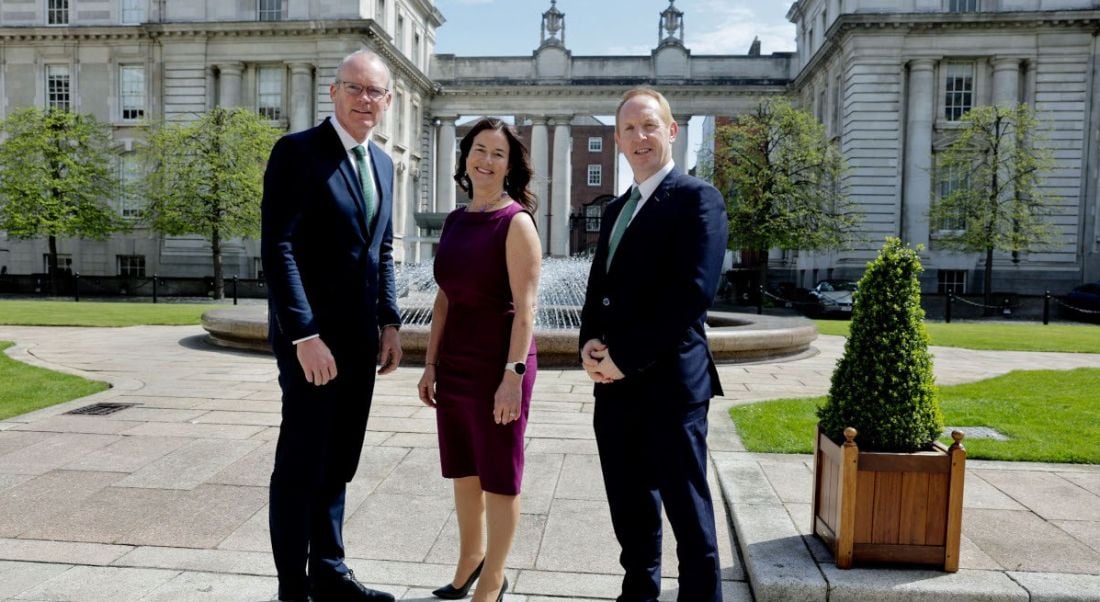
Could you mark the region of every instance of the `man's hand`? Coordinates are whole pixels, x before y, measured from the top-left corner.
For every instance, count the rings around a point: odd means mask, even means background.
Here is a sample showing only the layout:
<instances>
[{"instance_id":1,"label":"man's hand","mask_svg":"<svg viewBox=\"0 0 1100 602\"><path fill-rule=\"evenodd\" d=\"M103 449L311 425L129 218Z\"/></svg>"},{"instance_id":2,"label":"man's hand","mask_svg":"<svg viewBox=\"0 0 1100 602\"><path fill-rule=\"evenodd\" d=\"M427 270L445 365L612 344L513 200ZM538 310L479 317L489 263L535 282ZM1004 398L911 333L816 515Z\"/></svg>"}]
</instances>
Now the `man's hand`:
<instances>
[{"instance_id":1,"label":"man's hand","mask_svg":"<svg viewBox=\"0 0 1100 602\"><path fill-rule=\"evenodd\" d=\"M393 372L398 366L402 357L402 352L399 332L397 328L393 326L388 326L383 329L381 340L381 366L377 374L384 375Z\"/></svg>"},{"instance_id":2,"label":"man's hand","mask_svg":"<svg viewBox=\"0 0 1100 602\"><path fill-rule=\"evenodd\" d=\"M593 372L602 376L606 379L604 383L620 380L625 377L624 373L619 369L610 356L610 352L606 347L602 350L592 351L592 357L598 360Z\"/></svg>"},{"instance_id":3,"label":"man's hand","mask_svg":"<svg viewBox=\"0 0 1100 602\"><path fill-rule=\"evenodd\" d=\"M610 378L599 370L600 361L605 357L606 353L607 347L603 342L598 339L591 339L586 342L581 351L581 356L582 364L587 373L592 380L597 383L606 384L612 382Z\"/></svg>"},{"instance_id":4,"label":"man's hand","mask_svg":"<svg viewBox=\"0 0 1100 602\"><path fill-rule=\"evenodd\" d=\"M314 337L300 342L296 346L296 354L307 382L321 387L336 378L337 374L336 362L330 350L320 337Z\"/></svg>"}]
</instances>

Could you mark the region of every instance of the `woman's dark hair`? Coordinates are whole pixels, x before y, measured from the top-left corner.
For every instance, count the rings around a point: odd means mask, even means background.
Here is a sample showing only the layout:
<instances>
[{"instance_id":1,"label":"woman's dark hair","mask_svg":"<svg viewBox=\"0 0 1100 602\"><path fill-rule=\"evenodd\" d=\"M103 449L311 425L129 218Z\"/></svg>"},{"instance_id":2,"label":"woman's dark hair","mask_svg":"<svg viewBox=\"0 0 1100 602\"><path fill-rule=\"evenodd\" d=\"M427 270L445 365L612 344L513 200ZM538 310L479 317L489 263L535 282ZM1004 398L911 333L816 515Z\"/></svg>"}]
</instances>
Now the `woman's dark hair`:
<instances>
[{"instance_id":1,"label":"woman's dark hair","mask_svg":"<svg viewBox=\"0 0 1100 602\"><path fill-rule=\"evenodd\" d=\"M503 133L509 144L508 165L508 173L504 181L505 192L513 199L520 203L526 211L533 213L537 206L537 199L528 187L533 175L527 149L514 128L510 125L497 118L483 118L476 123L460 142L460 154L457 164L454 179L469 198L472 198L472 185L466 170L466 162L476 136L484 130L495 130Z\"/></svg>"}]
</instances>

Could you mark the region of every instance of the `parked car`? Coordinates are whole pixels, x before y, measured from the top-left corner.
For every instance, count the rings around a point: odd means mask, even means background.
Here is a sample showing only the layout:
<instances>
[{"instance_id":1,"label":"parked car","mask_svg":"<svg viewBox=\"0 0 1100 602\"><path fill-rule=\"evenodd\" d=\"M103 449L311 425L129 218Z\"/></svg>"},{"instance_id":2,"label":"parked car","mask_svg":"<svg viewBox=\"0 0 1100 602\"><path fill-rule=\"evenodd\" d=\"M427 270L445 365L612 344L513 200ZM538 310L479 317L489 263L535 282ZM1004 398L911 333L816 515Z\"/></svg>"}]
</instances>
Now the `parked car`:
<instances>
[{"instance_id":1,"label":"parked car","mask_svg":"<svg viewBox=\"0 0 1100 602\"><path fill-rule=\"evenodd\" d=\"M857 282L849 280L836 280L831 279L819 281L809 293L816 303L811 309L814 315L844 317L852 315L853 295L857 287Z\"/></svg>"},{"instance_id":2,"label":"parked car","mask_svg":"<svg viewBox=\"0 0 1100 602\"><path fill-rule=\"evenodd\" d=\"M1092 321L1100 321L1100 281L1084 284L1077 287L1063 297L1063 303L1067 306L1064 311L1070 318Z\"/></svg>"}]
</instances>

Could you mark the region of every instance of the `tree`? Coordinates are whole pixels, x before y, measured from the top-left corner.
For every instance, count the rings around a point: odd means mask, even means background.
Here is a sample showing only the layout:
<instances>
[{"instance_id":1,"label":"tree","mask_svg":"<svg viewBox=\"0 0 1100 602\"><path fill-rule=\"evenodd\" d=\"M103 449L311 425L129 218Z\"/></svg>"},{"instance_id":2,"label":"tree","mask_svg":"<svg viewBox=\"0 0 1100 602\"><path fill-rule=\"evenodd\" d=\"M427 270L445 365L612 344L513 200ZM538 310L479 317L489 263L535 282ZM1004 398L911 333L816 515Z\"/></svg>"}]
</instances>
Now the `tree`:
<instances>
[{"instance_id":1,"label":"tree","mask_svg":"<svg viewBox=\"0 0 1100 602\"><path fill-rule=\"evenodd\" d=\"M951 190L931 205L930 222L939 229L935 241L945 248L969 252L985 252L983 288L985 306L991 305L994 251L1011 252L1014 262L1018 262L1019 254L1045 245L1052 237L1052 225L1044 219L1050 211L1041 187L1041 176L1052 167L1051 150L1038 144L1037 121L1033 111L1025 104L1016 106L984 106L971 109L961 120L962 126L955 139L940 156L938 176L942 190Z\"/></svg>"},{"instance_id":2,"label":"tree","mask_svg":"<svg viewBox=\"0 0 1100 602\"><path fill-rule=\"evenodd\" d=\"M144 211L144 219L155 231L168 235L196 234L208 237L211 247L214 275L214 298L224 299L224 278L222 260L222 240L234 237L252 237L259 234L263 171L267 156L281 132L259 115L248 110L215 108L191 122L179 124L160 124L153 126L143 151L147 169L143 187L148 203Z\"/></svg>"},{"instance_id":3,"label":"tree","mask_svg":"<svg viewBox=\"0 0 1100 602\"><path fill-rule=\"evenodd\" d=\"M49 237L48 271L50 292L56 292L58 265L57 238L62 237L81 237L103 239L113 232L128 229L128 225L111 206L110 202L121 190L116 172L117 154L111 147L109 126L99 122L91 115L52 109L25 108L14 112L0 124L0 208L0 229L17 238Z\"/></svg>"},{"instance_id":4,"label":"tree","mask_svg":"<svg viewBox=\"0 0 1100 602\"><path fill-rule=\"evenodd\" d=\"M713 156L703 159L701 173L711 178L726 197L729 222L729 248L751 250L757 256L760 284L766 284L768 251L773 248L788 250L824 250L844 247L859 222L842 190L841 181L845 168L839 149L828 140L823 126L808 112L796 109L784 101L766 101L758 106L755 112L737 117L733 123L716 128Z\"/></svg>"}]
</instances>

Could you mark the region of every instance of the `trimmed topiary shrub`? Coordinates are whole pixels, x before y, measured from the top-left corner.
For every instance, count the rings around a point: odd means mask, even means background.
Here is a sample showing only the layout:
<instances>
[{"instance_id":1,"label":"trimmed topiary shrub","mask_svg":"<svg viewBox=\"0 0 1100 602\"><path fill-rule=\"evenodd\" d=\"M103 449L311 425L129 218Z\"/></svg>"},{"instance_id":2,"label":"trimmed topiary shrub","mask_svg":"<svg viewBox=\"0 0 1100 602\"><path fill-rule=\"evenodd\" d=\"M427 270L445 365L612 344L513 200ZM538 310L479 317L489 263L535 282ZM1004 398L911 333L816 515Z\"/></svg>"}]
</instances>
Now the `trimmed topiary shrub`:
<instances>
[{"instance_id":1,"label":"trimmed topiary shrub","mask_svg":"<svg viewBox=\"0 0 1100 602\"><path fill-rule=\"evenodd\" d=\"M864 450L888 452L909 452L927 449L942 431L942 418L933 380L932 363L920 300L919 274L923 271L917 251L905 245L898 238L887 238L882 251L868 266L855 291L850 334L832 377L831 386L825 404L817 410L821 430L834 441L842 443L844 428L851 426L858 430L857 444Z\"/></svg>"}]
</instances>

